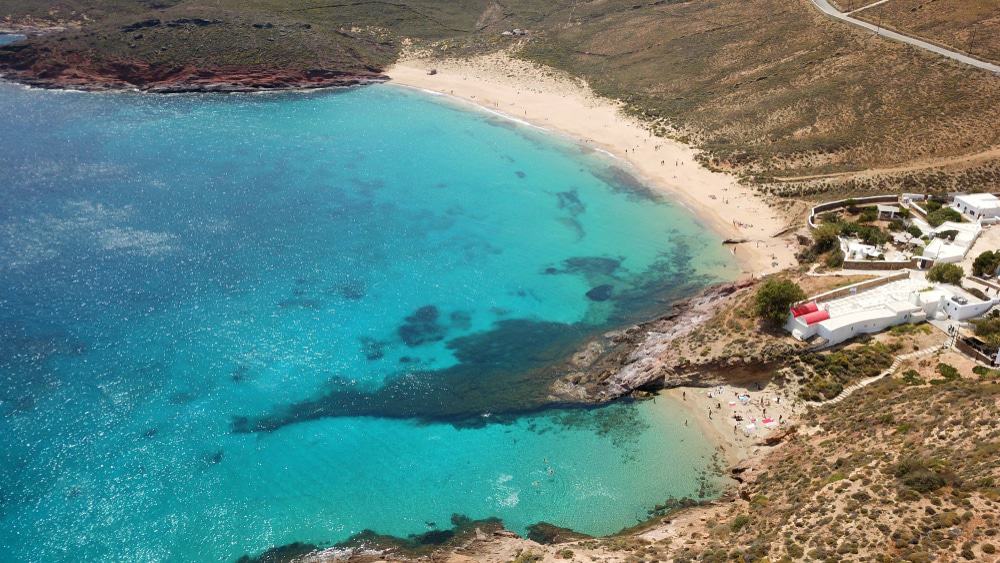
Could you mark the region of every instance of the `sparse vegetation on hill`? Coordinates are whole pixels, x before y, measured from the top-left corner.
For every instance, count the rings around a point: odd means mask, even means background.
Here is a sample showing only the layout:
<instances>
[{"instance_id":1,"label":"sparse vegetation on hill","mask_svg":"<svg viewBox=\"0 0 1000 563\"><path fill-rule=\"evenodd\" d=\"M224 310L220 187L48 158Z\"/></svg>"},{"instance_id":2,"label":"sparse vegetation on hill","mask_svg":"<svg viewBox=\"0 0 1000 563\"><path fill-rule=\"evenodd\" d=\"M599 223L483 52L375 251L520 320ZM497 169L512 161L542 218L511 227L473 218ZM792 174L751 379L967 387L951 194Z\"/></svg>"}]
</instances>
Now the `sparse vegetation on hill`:
<instances>
[{"instance_id":1,"label":"sparse vegetation on hill","mask_svg":"<svg viewBox=\"0 0 1000 563\"><path fill-rule=\"evenodd\" d=\"M821 401L831 399L839 395L845 387L860 380L877 375L893 363L893 355L899 351L899 344L890 345L876 342L868 344L859 344L828 352L807 354L793 359L787 373L799 385L799 395L802 399L810 401Z\"/></svg>"},{"instance_id":2,"label":"sparse vegetation on hill","mask_svg":"<svg viewBox=\"0 0 1000 563\"><path fill-rule=\"evenodd\" d=\"M989 0L894 0L855 14L860 19L927 40L987 61L1000 62L1000 21L997 17L997 5ZM850 0L837 0L838 5L850 4ZM852 2L855 8L869 2Z\"/></svg>"}]
</instances>

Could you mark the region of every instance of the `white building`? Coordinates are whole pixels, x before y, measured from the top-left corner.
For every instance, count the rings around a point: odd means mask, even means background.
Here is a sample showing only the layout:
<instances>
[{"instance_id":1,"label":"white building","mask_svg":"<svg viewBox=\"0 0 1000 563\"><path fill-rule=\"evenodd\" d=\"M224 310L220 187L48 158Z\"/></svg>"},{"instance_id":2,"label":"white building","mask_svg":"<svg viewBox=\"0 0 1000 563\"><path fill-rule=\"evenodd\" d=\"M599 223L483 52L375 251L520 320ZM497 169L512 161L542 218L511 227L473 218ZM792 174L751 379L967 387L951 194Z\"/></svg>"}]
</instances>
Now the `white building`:
<instances>
[{"instance_id":1,"label":"white building","mask_svg":"<svg viewBox=\"0 0 1000 563\"><path fill-rule=\"evenodd\" d=\"M876 333L899 324L920 322L930 319L949 319L960 321L982 315L995 305L1000 304L1000 298L983 301L957 287L943 284L930 284L921 276L914 276L869 289L847 287L849 294L826 300L820 295L793 308L785 327L796 338L803 341L816 337L824 339L828 345L834 345L861 334ZM839 295L844 290L837 290Z\"/></svg>"},{"instance_id":2,"label":"white building","mask_svg":"<svg viewBox=\"0 0 1000 563\"><path fill-rule=\"evenodd\" d=\"M990 193L979 193L975 194L955 195L952 206L957 210L977 220L988 218L996 218L1000 217L1000 198Z\"/></svg>"},{"instance_id":3,"label":"white building","mask_svg":"<svg viewBox=\"0 0 1000 563\"><path fill-rule=\"evenodd\" d=\"M921 258L932 261L936 264L941 263L960 263L971 248L982 231L982 227L977 223L966 223L946 222L930 231L935 237L926 245L921 254ZM935 236L948 231L957 231L953 239L939 238Z\"/></svg>"}]
</instances>

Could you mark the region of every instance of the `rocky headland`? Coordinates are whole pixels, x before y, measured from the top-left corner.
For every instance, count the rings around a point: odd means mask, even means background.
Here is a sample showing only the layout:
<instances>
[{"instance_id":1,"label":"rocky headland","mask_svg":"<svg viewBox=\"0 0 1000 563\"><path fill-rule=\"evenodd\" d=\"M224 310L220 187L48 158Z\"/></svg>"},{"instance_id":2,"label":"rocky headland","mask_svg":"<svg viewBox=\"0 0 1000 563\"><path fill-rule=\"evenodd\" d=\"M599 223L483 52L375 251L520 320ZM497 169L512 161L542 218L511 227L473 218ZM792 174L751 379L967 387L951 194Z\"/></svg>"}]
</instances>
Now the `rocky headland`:
<instances>
[{"instance_id":1,"label":"rocky headland","mask_svg":"<svg viewBox=\"0 0 1000 563\"><path fill-rule=\"evenodd\" d=\"M747 339L734 327L731 335L721 334L729 311L745 311L755 280L744 280L712 286L694 296L673 304L669 312L650 321L621 330L606 333L582 346L566 363L565 375L552 384L550 390L554 402L607 402L627 395L681 386L707 387L727 383L747 382L758 378L775 359L800 347L780 334L764 334L759 338Z\"/></svg>"},{"instance_id":2,"label":"rocky headland","mask_svg":"<svg viewBox=\"0 0 1000 563\"><path fill-rule=\"evenodd\" d=\"M388 79L378 68L345 71L325 68L213 67L204 67L166 62L152 62L123 58L111 60L95 60L83 54L54 52L28 45L16 44L0 48L0 76L34 87L94 91L121 90L138 90L156 93L203 92L246 92L354 86L381 82Z\"/></svg>"}]
</instances>

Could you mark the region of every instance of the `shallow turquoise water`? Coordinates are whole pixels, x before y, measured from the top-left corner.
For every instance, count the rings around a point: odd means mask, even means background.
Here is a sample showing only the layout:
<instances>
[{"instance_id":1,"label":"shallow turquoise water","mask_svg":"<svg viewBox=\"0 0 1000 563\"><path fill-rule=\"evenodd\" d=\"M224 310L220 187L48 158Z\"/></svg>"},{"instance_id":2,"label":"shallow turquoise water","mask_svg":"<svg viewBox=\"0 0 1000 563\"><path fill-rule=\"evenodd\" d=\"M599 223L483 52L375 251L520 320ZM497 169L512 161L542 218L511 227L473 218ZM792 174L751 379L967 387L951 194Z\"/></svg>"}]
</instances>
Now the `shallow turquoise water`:
<instances>
[{"instance_id":1,"label":"shallow turquoise water","mask_svg":"<svg viewBox=\"0 0 1000 563\"><path fill-rule=\"evenodd\" d=\"M648 402L587 410L538 408L553 364L589 334L627 323L734 271L716 237L676 206L657 198L607 158L532 128L418 92L387 85L335 93L214 96L99 95L31 90L0 84L0 161L3 195L0 219L0 543L13 561L141 560L154 561L226 560L297 540L328 546L366 528L401 536L447 527L454 512L473 518L496 516L517 532L540 520L600 535L633 524L659 501L697 494L712 449L678 414Z\"/></svg>"}]
</instances>

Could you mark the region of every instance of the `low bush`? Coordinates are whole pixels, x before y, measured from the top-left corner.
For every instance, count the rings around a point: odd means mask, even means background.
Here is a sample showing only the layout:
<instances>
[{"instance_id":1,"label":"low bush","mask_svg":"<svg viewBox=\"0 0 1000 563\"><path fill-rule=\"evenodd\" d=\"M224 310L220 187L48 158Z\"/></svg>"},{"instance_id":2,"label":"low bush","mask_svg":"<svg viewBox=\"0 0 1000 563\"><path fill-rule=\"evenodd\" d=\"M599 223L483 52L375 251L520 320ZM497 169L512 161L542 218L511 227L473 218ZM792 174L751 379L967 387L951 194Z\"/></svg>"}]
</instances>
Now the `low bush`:
<instances>
[{"instance_id":1,"label":"low bush","mask_svg":"<svg viewBox=\"0 0 1000 563\"><path fill-rule=\"evenodd\" d=\"M927 279L934 282L945 283L959 285L964 276L964 272L962 268L955 264L937 264L930 269L927 274Z\"/></svg>"},{"instance_id":2,"label":"low bush","mask_svg":"<svg viewBox=\"0 0 1000 563\"><path fill-rule=\"evenodd\" d=\"M816 254L821 254L839 247L839 241L838 236L840 232L840 225L832 224L826 224L817 228L812 232L813 242L813 248Z\"/></svg>"},{"instance_id":3,"label":"low bush","mask_svg":"<svg viewBox=\"0 0 1000 563\"><path fill-rule=\"evenodd\" d=\"M1000 316L992 315L991 316L973 321L974 329L974 334L988 345L994 347L1000 347Z\"/></svg>"},{"instance_id":4,"label":"low bush","mask_svg":"<svg viewBox=\"0 0 1000 563\"><path fill-rule=\"evenodd\" d=\"M931 468L926 460L911 457L903 460L894 467L893 475L909 488L920 493L925 493L933 491L943 487L946 483L945 478L937 472Z\"/></svg>"},{"instance_id":5,"label":"low bush","mask_svg":"<svg viewBox=\"0 0 1000 563\"><path fill-rule=\"evenodd\" d=\"M953 366L943 363L939 363L936 368L936 371L942 376L941 379L930 380L932 384L941 384L959 379L960 375L957 369Z\"/></svg>"},{"instance_id":6,"label":"low bush","mask_svg":"<svg viewBox=\"0 0 1000 563\"><path fill-rule=\"evenodd\" d=\"M830 268L838 268L842 267L845 259L843 252L839 249L834 250L827 254L826 258L824 260L824 265Z\"/></svg>"},{"instance_id":7,"label":"low bush","mask_svg":"<svg viewBox=\"0 0 1000 563\"><path fill-rule=\"evenodd\" d=\"M739 515L733 519L733 520L730 524L730 528L733 532L737 532L747 525L751 518L747 515Z\"/></svg>"},{"instance_id":8,"label":"low bush","mask_svg":"<svg viewBox=\"0 0 1000 563\"><path fill-rule=\"evenodd\" d=\"M977 256L973 263L973 275L978 276L991 276L995 274L1000 267L1000 251L993 251L987 250Z\"/></svg>"},{"instance_id":9,"label":"low bush","mask_svg":"<svg viewBox=\"0 0 1000 563\"><path fill-rule=\"evenodd\" d=\"M927 214L927 221L932 227L937 227L944 223L949 221L954 222L962 222L963 219L961 213L953 209L946 207L942 207L937 210Z\"/></svg>"}]
</instances>

